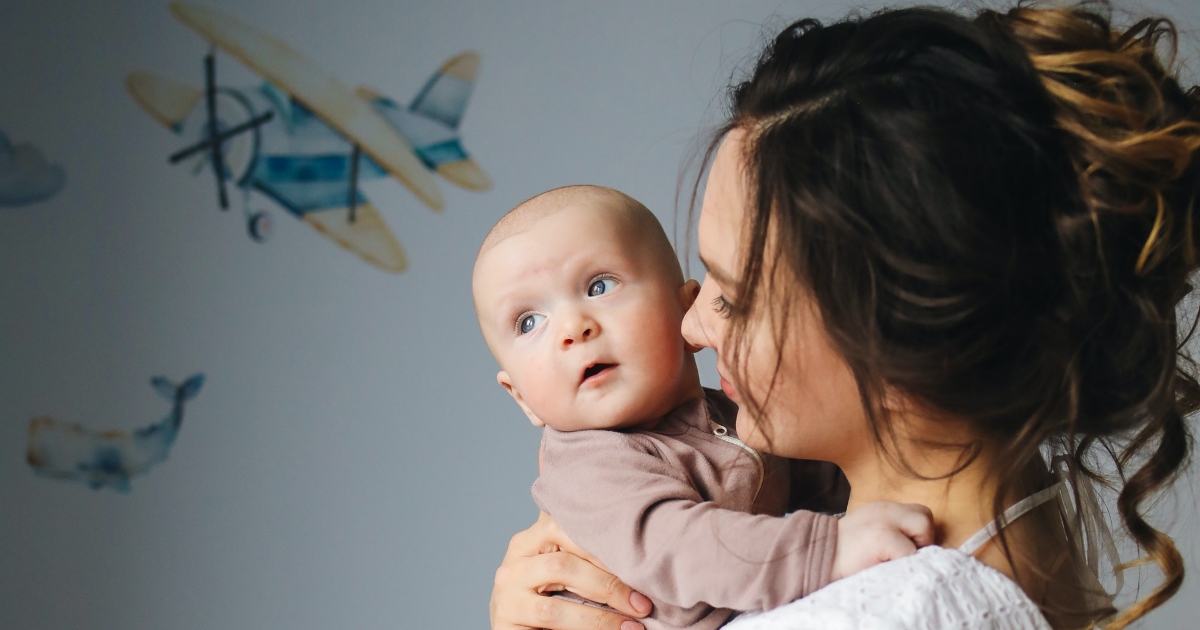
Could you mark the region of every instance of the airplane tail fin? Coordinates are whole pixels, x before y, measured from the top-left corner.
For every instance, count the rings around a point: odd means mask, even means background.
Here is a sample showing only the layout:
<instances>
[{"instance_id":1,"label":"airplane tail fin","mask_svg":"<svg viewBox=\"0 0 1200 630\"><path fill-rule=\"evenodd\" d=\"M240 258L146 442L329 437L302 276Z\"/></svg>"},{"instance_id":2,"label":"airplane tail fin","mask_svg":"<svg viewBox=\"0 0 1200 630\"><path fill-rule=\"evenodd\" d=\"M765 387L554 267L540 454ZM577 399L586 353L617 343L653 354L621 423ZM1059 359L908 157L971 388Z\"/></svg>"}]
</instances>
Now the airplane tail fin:
<instances>
[{"instance_id":1,"label":"airplane tail fin","mask_svg":"<svg viewBox=\"0 0 1200 630\"><path fill-rule=\"evenodd\" d=\"M438 120L454 129L458 127L474 87L480 65L480 55L470 50L449 59L433 74L409 106L410 111Z\"/></svg>"},{"instance_id":2,"label":"airplane tail fin","mask_svg":"<svg viewBox=\"0 0 1200 630\"><path fill-rule=\"evenodd\" d=\"M416 151L428 168L434 169L437 173L458 186L469 190L480 191L490 190L492 183L490 178L466 151L455 134L448 138L437 138L415 146ZM404 135L403 120L397 113L401 108L396 102L370 87L362 86L357 89L358 96L370 103ZM437 120L443 124L456 126L461 112L452 116L423 105L412 109L420 115ZM428 105L430 101L427 93L432 90L427 88L415 103ZM454 68L456 58L444 65ZM435 80L443 75L435 73Z\"/></svg>"},{"instance_id":3,"label":"airplane tail fin","mask_svg":"<svg viewBox=\"0 0 1200 630\"><path fill-rule=\"evenodd\" d=\"M431 77L410 105L410 111L439 120L455 129L459 126L470 98L481 64L480 55L473 51L467 51L448 59ZM487 175L456 141L454 146L462 154L453 156L447 155L437 161L436 171L452 183L469 190L482 191L490 189L492 184Z\"/></svg>"},{"instance_id":4,"label":"airplane tail fin","mask_svg":"<svg viewBox=\"0 0 1200 630\"><path fill-rule=\"evenodd\" d=\"M406 112L436 123L442 128L435 133L430 131L427 125L414 125L402 106L375 90L367 87L358 87L357 95L373 105L405 137L413 143L415 151L425 165L456 185L469 190L482 191L490 189L492 182L483 170L466 151L459 140L457 132L478 76L481 61L479 53L468 51L447 59L433 74L408 107Z\"/></svg>"},{"instance_id":5,"label":"airplane tail fin","mask_svg":"<svg viewBox=\"0 0 1200 630\"><path fill-rule=\"evenodd\" d=\"M177 384L162 376L156 377L151 380L151 385L159 395L169 400L182 402L192 399L198 394L204 383L205 375L198 373L188 378L181 384Z\"/></svg>"}]
</instances>

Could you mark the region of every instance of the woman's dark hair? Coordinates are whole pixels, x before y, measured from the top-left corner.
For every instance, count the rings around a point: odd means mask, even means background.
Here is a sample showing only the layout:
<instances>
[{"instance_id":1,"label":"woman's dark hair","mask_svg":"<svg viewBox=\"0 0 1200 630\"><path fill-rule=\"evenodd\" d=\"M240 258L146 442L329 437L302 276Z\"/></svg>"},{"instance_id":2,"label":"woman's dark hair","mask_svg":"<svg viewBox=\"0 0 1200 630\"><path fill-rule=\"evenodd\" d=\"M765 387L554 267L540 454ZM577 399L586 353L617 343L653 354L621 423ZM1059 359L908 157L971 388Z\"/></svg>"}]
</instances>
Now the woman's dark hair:
<instances>
[{"instance_id":1,"label":"woman's dark hair","mask_svg":"<svg viewBox=\"0 0 1200 630\"><path fill-rule=\"evenodd\" d=\"M1027 471L1040 465L1045 444L1064 445L1080 474L1115 486L1122 524L1164 575L1163 583L1111 623L1121 629L1174 595L1183 580L1182 559L1171 539L1145 521L1143 505L1173 482L1189 459L1192 440L1184 418L1200 406L1200 386L1190 373L1176 312L1197 262L1194 208L1200 185L1200 91L1182 89L1171 72L1176 32L1166 19L1145 19L1125 30L1113 29L1106 4L1091 3L1067 8L1018 7L1003 13L985 9L970 19L936 7L890 10L825 26L809 18L790 25L769 44L749 78L731 89L732 112L706 153L706 163L729 130L745 130L742 160L748 193L744 261L728 338L740 393L745 363L740 343L755 309L767 310L781 346L801 295L814 300L827 334L854 374L876 440L885 447L895 435L882 399L886 387L930 411L969 423L979 443L961 446L967 462L986 447L991 474L1000 482L994 509L1031 490ZM1056 614L1055 602L1040 602L1054 625L1075 624L1081 617ZM1095 455L1110 454L1117 475L1102 475ZM1114 612L1107 607L1084 611L1089 624ZM747 401L756 416L767 408L767 398ZM1018 570L1009 543L1001 539L1010 563Z\"/></svg>"}]
</instances>

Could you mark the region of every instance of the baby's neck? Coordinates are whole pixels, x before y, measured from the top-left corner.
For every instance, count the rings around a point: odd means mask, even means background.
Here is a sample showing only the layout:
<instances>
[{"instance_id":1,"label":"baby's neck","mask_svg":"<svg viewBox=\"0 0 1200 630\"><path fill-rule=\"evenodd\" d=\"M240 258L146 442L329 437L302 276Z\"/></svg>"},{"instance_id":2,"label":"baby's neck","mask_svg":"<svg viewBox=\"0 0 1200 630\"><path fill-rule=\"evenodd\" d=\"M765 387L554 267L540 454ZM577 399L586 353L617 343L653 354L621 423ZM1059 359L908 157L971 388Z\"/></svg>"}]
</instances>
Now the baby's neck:
<instances>
[{"instance_id":1,"label":"baby's neck","mask_svg":"<svg viewBox=\"0 0 1200 630\"><path fill-rule=\"evenodd\" d=\"M672 391L670 396L661 404L655 407L669 410L665 413L646 418L627 427L629 429L652 429L664 419L672 414L675 410L691 401L705 398L704 389L699 380L698 373L695 372L693 364L693 372L689 378L681 379L681 383Z\"/></svg>"},{"instance_id":2,"label":"baby's neck","mask_svg":"<svg viewBox=\"0 0 1200 630\"><path fill-rule=\"evenodd\" d=\"M684 369L674 395L674 404L670 405L672 410L691 400L705 398L704 389L700 381L699 372L696 364L694 355L688 354L685 358Z\"/></svg>"}]
</instances>

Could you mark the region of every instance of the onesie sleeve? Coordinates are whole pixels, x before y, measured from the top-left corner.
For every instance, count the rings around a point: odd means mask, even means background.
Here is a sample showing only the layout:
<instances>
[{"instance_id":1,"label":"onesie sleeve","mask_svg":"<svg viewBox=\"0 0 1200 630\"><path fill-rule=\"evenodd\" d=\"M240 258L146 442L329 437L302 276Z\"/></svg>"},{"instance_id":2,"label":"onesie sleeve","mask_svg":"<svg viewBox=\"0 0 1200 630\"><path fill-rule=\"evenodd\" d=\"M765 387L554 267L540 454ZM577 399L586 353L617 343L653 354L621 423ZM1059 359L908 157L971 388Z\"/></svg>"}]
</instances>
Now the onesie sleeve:
<instances>
[{"instance_id":1,"label":"onesie sleeve","mask_svg":"<svg viewBox=\"0 0 1200 630\"><path fill-rule=\"evenodd\" d=\"M558 432L548 428L542 440L542 474L534 484L533 495L540 508L552 515L570 539L600 560L613 574L657 602L688 608L699 603L737 610L768 610L806 595L829 582L836 543L836 518L803 510L781 518L723 509L703 500L684 472L668 464L646 436L610 431Z\"/></svg>"}]
</instances>

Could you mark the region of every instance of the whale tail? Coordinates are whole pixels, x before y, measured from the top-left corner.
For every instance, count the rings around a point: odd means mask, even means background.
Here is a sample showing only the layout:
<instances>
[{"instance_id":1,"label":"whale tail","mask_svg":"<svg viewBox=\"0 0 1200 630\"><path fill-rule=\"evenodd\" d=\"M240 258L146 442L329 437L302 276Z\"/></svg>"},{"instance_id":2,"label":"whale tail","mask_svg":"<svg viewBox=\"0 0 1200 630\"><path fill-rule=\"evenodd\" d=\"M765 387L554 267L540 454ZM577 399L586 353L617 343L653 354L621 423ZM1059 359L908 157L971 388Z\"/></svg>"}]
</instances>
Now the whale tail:
<instances>
[{"instance_id":1,"label":"whale tail","mask_svg":"<svg viewBox=\"0 0 1200 630\"><path fill-rule=\"evenodd\" d=\"M151 379L151 385L159 395L174 402L183 402L194 398L202 388L205 378L203 374L199 373L188 378L181 384L177 384L162 376Z\"/></svg>"}]
</instances>

